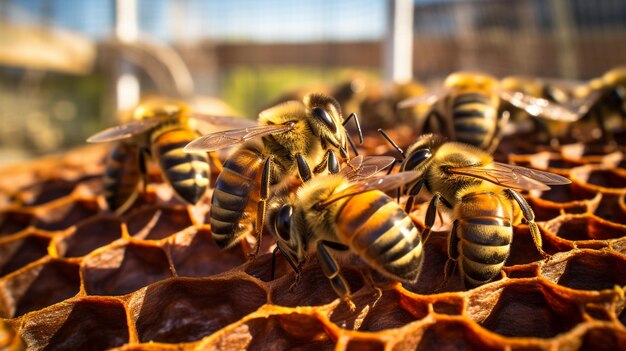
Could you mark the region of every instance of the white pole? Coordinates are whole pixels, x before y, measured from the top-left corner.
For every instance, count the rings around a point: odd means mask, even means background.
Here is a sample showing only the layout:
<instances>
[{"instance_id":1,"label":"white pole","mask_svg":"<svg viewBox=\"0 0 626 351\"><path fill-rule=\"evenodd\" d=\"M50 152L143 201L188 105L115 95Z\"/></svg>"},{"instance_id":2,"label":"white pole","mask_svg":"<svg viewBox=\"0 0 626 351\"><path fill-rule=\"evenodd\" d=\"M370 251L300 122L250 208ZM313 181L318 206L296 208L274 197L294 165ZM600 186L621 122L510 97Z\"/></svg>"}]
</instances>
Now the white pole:
<instances>
[{"instance_id":1,"label":"white pole","mask_svg":"<svg viewBox=\"0 0 626 351\"><path fill-rule=\"evenodd\" d=\"M133 108L138 104L140 97L140 84L135 71L130 63L120 58L118 62L116 81L116 106L118 112L127 111ZM118 40L124 43L131 43L137 40L139 33L137 0L115 0L115 35Z\"/></svg>"},{"instance_id":2,"label":"white pole","mask_svg":"<svg viewBox=\"0 0 626 351\"><path fill-rule=\"evenodd\" d=\"M574 79L578 77L578 70L577 53L574 44L573 31L574 27L574 23L571 11L571 5L566 0L552 0L551 5L553 12L553 17L555 26L554 35L556 46L558 49L558 57L559 73L562 78Z\"/></svg>"},{"instance_id":3,"label":"white pole","mask_svg":"<svg viewBox=\"0 0 626 351\"><path fill-rule=\"evenodd\" d=\"M386 84L409 82L413 76L413 15L414 7L413 0L388 0L388 24L386 41L385 41L383 57L383 65L384 79Z\"/></svg>"}]
</instances>

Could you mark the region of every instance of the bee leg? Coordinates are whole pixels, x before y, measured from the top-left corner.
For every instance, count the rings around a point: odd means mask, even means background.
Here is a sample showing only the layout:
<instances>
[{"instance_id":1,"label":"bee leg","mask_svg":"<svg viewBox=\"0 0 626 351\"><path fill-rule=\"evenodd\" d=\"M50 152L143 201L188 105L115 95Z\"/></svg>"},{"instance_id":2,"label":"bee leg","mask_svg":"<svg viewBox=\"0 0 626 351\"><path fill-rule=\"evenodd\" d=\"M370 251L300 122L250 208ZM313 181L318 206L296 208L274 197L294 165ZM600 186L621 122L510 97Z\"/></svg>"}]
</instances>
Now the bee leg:
<instances>
[{"instance_id":1,"label":"bee leg","mask_svg":"<svg viewBox=\"0 0 626 351\"><path fill-rule=\"evenodd\" d=\"M348 305L351 311L355 311L356 307L350 298L350 290L349 286L342 275L341 275L339 266L335 258L327 251L324 241L319 241L317 244L317 254L320 265L324 274L329 280L333 289L339 297L341 297Z\"/></svg>"},{"instance_id":2,"label":"bee leg","mask_svg":"<svg viewBox=\"0 0 626 351\"><path fill-rule=\"evenodd\" d=\"M537 225L535 222L535 215L530 206L522 196L517 192L511 189L506 189L505 192L513 199L517 202L522 212L523 217L527 221L531 234L534 243L536 247L539 252L544 258L548 258L549 256L542 248L542 241L541 234Z\"/></svg>"},{"instance_id":3,"label":"bee leg","mask_svg":"<svg viewBox=\"0 0 626 351\"><path fill-rule=\"evenodd\" d=\"M454 271L457 265L457 259L459 255L458 246L459 240L457 230L458 232L458 221L455 220L452 229L448 238L448 248L447 250L448 258L446 261L444 268L444 277L442 281L435 290L440 291L446 284L448 280L454 273Z\"/></svg>"},{"instance_id":4,"label":"bee leg","mask_svg":"<svg viewBox=\"0 0 626 351\"><path fill-rule=\"evenodd\" d=\"M266 212L267 201L269 197L271 176L271 169L273 156L269 155L265 160L261 177L260 196L257 207L255 232L256 246L253 252L249 256L255 257L260 250Z\"/></svg>"},{"instance_id":5,"label":"bee leg","mask_svg":"<svg viewBox=\"0 0 626 351\"><path fill-rule=\"evenodd\" d=\"M300 270L294 262L291 256L283 250L277 242L276 246L272 253L272 263L271 276L271 280L274 280L275 276L275 266L276 252L280 252L297 275L301 274L300 273Z\"/></svg>"},{"instance_id":6,"label":"bee leg","mask_svg":"<svg viewBox=\"0 0 626 351\"><path fill-rule=\"evenodd\" d=\"M316 174L323 172L327 167L328 165L328 156L329 158L328 152L327 152L321 162L313 169L313 173Z\"/></svg>"},{"instance_id":7,"label":"bee leg","mask_svg":"<svg viewBox=\"0 0 626 351\"><path fill-rule=\"evenodd\" d=\"M331 150L330 149L327 153L328 157L327 156L328 162L328 169L331 174L335 174L339 173L340 169L340 167L339 162L335 153Z\"/></svg>"},{"instance_id":8,"label":"bee leg","mask_svg":"<svg viewBox=\"0 0 626 351\"><path fill-rule=\"evenodd\" d=\"M337 174L340 170L339 162L333 150L328 150L325 155L323 161L314 168L313 173L317 174L321 172L327 168L330 174Z\"/></svg>"},{"instance_id":9,"label":"bee leg","mask_svg":"<svg viewBox=\"0 0 626 351\"><path fill-rule=\"evenodd\" d=\"M400 161L396 159L395 159L389 168L386 174L386 175L390 175L394 168L395 168L396 164L400 163Z\"/></svg>"},{"instance_id":10,"label":"bee leg","mask_svg":"<svg viewBox=\"0 0 626 351\"><path fill-rule=\"evenodd\" d=\"M382 291L375 283L372 275L372 271L370 270L366 270L364 276L364 281L367 286L374 291L374 295L376 296L376 300L382 297L383 292Z\"/></svg>"},{"instance_id":11,"label":"bee leg","mask_svg":"<svg viewBox=\"0 0 626 351\"><path fill-rule=\"evenodd\" d=\"M415 196L419 193L424 183L424 179L420 179L412 186L408 193L409 197L405 206L405 212L409 214L412 210Z\"/></svg>"},{"instance_id":12,"label":"bee leg","mask_svg":"<svg viewBox=\"0 0 626 351\"><path fill-rule=\"evenodd\" d=\"M426 241L430 235L431 229L434 224L437 212L437 207L439 202L443 203L446 207L451 208L451 204L439 193L435 193L430 202L426 213L425 219L425 223L426 227L424 233L422 234L423 242L427 242Z\"/></svg>"},{"instance_id":13,"label":"bee leg","mask_svg":"<svg viewBox=\"0 0 626 351\"><path fill-rule=\"evenodd\" d=\"M139 151L139 164L140 172L142 176L143 184L143 194L146 194L149 181L149 177L147 169L147 156L149 156L149 150L145 148L141 148Z\"/></svg>"},{"instance_id":14,"label":"bee leg","mask_svg":"<svg viewBox=\"0 0 626 351\"><path fill-rule=\"evenodd\" d=\"M296 154L296 158L298 171L300 177L303 182L306 182L312 178L312 175L311 170L308 164L304 158L301 154Z\"/></svg>"}]
</instances>

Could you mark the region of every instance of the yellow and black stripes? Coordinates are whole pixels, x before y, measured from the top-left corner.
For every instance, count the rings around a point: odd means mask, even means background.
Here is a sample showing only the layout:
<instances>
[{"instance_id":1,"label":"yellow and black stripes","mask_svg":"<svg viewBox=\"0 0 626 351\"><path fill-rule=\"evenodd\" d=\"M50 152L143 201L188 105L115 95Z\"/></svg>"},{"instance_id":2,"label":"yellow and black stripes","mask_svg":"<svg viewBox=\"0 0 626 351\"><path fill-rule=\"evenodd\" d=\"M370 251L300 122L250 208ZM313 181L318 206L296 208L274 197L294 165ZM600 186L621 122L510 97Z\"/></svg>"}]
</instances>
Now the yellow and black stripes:
<instances>
[{"instance_id":1,"label":"yellow and black stripes","mask_svg":"<svg viewBox=\"0 0 626 351\"><path fill-rule=\"evenodd\" d=\"M504 263L508 257L513 234L513 229L509 218L501 215L511 211L504 211L504 205L495 194L487 192L464 197L460 206L482 208L487 204L494 206L489 209L494 215L487 215L464 217L459 218L455 221L451 236L451 249L457 251L450 256L459 256L459 266L463 275L466 287L470 288L484 284L492 280L499 274Z\"/></svg>"},{"instance_id":2,"label":"yellow and black stripes","mask_svg":"<svg viewBox=\"0 0 626 351\"><path fill-rule=\"evenodd\" d=\"M137 190L137 186L141 178L139 163L139 150L137 145L120 142L110 151L107 161L103 179L103 183L105 199L110 210L123 212L124 208L130 205L135 197Z\"/></svg>"},{"instance_id":3,"label":"yellow and black stripes","mask_svg":"<svg viewBox=\"0 0 626 351\"><path fill-rule=\"evenodd\" d=\"M351 197L343 206L337 215L338 228L342 241L346 243L370 264L388 275L404 281L415 281L419 274L423 260L421 237L420 233L408 216L395 201L380 191L371 191Z\"/></svg>"},{"instance_id":4,"label":"yellow and black stripes","mask_svg":"<svg viewBox=\"0 0 626 351\"><path fill-rule=\"evenodd\" d=\"M259 195L256 183L264 158L262 154L246 149L240 149L224 164L223 169L217 179L211 202L210 221L212 235L217 244L221 247L227 247L234 243L243 234L246 227L244 221L244 213L248 212L251 203L257 203Z\"/></svg>"},{"instance_id":5,"label":"yellow and black stripes","mask_svg":"<svg viewBox=\"0 0 626 351\"><path fill-rule=\"evenodd\" d=\"M478 92L468 92L464 93L460 93L453 98L452 103L452 117L455 136L456 140L462 142L483 148L490 144L491 139L495 132L497 120L497 105L490 95Z\"/></svg>"},{"instance_id":6,"label":"yellow and black stripes","mask_svg":"<svg viewBox=\"0 0 626 351\"><path fill-rule=\"evenodd\" d=\"M209 167L207 154L203 152L195 152L187 153L183 151L184 146L199 136L197 133L188 129L179 129L177 130L170 130L155 136L152 146L152 150L153 154L158 161L163 175L172 186L176 193L183 199L191 204L195 204L204 194L209 184Z\"/></svg>"}]
</instances>

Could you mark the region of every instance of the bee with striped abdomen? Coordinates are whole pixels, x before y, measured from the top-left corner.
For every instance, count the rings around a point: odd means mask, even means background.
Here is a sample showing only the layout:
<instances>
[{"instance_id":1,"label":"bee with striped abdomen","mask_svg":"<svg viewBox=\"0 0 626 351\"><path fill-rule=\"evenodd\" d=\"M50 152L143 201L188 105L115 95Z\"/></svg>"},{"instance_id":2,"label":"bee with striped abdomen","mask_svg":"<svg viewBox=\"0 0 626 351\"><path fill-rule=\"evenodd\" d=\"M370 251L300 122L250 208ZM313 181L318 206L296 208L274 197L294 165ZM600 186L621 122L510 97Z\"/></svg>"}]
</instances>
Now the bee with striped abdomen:
<instances>
[{"instance_id":1,"label":"bee with striped abdomen","mask_svg":"<svg viewBox=\"0 0 626 351\"><path fill-rule=\"evenodd\" d=\"M548 255L542 250L542 240L532 209L526 201L516 190L548 190L550 185L570 184L569 179L550 173L502 163L495 162L490 154L471 145L455 142L446 142L442 136L428 134L419 138L417 142L408 148L405 158L401 165L401 172L416 171L421 174L418 178L406 184L403 188L405 193L409 195L406 211L410 212L414 198L424 187L432 196L427 211L425 221L426 229L423 236L427 237L433 225L438 208L452 213L453 225L448 242L448 254L451 262L457 262L467 287L473 287L490 281L498 275L509 254L513 233L513 225L519 224L523 218L527 222L536 248L544 256Z\"/></svg>"},{"instance_id":2,"label":"bee with striped abdomen","mask_svg":"<svg viewBox=\"0 0 626 351\"><path fill-rule=\"evenodd\" d=\"M398 104L398 108L406 108L424 104L430 106L429 111L418 124L420 134L428 128L429 124L439 124L433 128L438 132L447 135L450 139L472 145L491 153L497 148L505 126L510 116L510 112L504 109L501 102L506 101L517 108L522 109L534 116L563 121L573 121L579 118L578 114L564 107L542 98L533 97L520 92L512 92L504 89L495 77L486 74L466 72L457 72L448 76L442 89L432 91L427 94L405 99Z\"/></svg>"},{"instance_id":3,"label":"bee with striped abdomen","mask_svg":"<svg viewBox=\"0 0 626 351\"><path fill-rule=\"evenodd\" d=\"M384 275L393 279L408 282L416 281L421 270L423 259L423 253L420 233L410 218L394 200L385 194L384 190L392 189L412 180L420 174L416 172L407 172L373 178L368 177L394 162L393 159L384 161L384 167L375 167L376 171L356 172L348 167L343 168L341 173L316 177L305 183L285 201L281 199L274 205L269 217L269 228L277 240L276 251L281 251L297 274L312 252L316 252L320 264L334 291L354 309L350 296L350 288L341 273L339 265L335 256L356 255L368 265ZM365 160L364 164L379 161Z\"/></svg>"},{"instance_id":4,"label":"bee with striped abdomen","mask_svg":"<svg viewBox=\"0 0 626 351\"><path fill-rule=\"evenodd\" d=\"M339 105L333 98L319 94L310 94L304 97L303 101L289 101L263 111L259 115L258 126L209 134L194 141L185 147L186 152L211 151L230 146L241 144L227 160L217 180L211 201L210 220L212 236L220 247L229 247L240 241L244 235L254 226L257 243L255 253L259 247L266 209L266 205L271 193L279 191L288 185L291 177L297 173L303 181L310 179L314 173L321 173L327 170L331 173L338 173L340 164L336 152L346 159L348 155L347 142L352 143L343 126L353 117L359 130L359 136L362 137L356 114L351 114L344 122Z\"/></svg>"},{"instance_id":5,"label":"bee with striped abdomen","mask_svg":"<svg viewBox=\"0 0 626 351\"><path fill-rule=\"evenodd\" d=\"M119 213L124 212L133 202L137 194L137 187L143 174L144 186L147 186L146 157L150 155L157 160L164 178L172 187L176 195L188 203L195 204L204 194L209 184L209 156L203 152L185 153L182 149L189 142L200 136L192 120L200 119L212 124L249 125L251 121L239 120L234 118L196 115L191 113L186 105L180 102L157 99L140 104L133 112L133 119L129 122L102 131L88 138L87 142L93 143L119 141L109 154L104 179L105 199L110 210ZM219 164L214 158L213 162Z\"/></svg>"}]
</instances>

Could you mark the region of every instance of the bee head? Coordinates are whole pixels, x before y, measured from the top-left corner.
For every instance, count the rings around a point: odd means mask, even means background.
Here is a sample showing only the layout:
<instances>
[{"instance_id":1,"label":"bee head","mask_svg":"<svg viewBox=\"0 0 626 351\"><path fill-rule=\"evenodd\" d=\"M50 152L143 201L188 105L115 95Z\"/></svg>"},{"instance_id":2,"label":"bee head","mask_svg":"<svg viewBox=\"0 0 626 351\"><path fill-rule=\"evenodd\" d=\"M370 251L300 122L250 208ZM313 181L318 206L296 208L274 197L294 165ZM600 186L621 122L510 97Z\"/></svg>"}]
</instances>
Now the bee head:
<instances>
[{"instance_id":1,"label":"bee head","mask_svg":"<svg viewBox=\"0 0 626 351\"><path fill-rule=\"evenodd\" d=\"M163 119L177 118L183 116L187 116L189 113L189 109L187 105L181 102L161 99L150 99L138 105L133 112L133 119L137 120L147 118L165 118Z\"/></svg>"},{"instance_id":2,"label":"bee head","mask_svg":"<svg viewBox=\"0 0 626 351\"><path fill-rule=\"evenodd\" d=\"M606 85L615 86L621 86L626 87L626 67L619 67L608 71L603 75L601 79L603 80Z\"/></svg>"},{"instance_id":3,"label":"bee head","mask_svg":"<svg viewBox=\"0 0 626 351\"><path fill-rule=\"evenodd\" d=\"M401 166L402 171L416 170L417 171L424 170L430 163L433 156L439 148L445 141L445 138L436 134L424 134L414 144L407 149L406 153L406 157Z\"/></svg>"},{"instance_id":4,"label":"bee head","mask_svg":"<svg viewBox=\"0 0 626 351\"><path fill-rule=\"evenodd\" d=\"M471 72L457 72L448 76L445 81L444 85L449 88L455 88L463 90L466 89L489 89L493 88L497 86L498 82L494 77L483 73Z\"/></svg>"},{"instance_id":5,"label":"bee head","mask_svg":"<svg viewBox=\"0 0 626 351\"><path fill-rule=\"evenodd\" d=\"M346 133L343 124L343 119L339 103L334 99L328 96L320 94L309 94L304 97L304 102L309 118L309 123L311 130L316 137L319 137L323 145L329 144L338 149L346 150Z\"/></svg>"}]
</instances>

